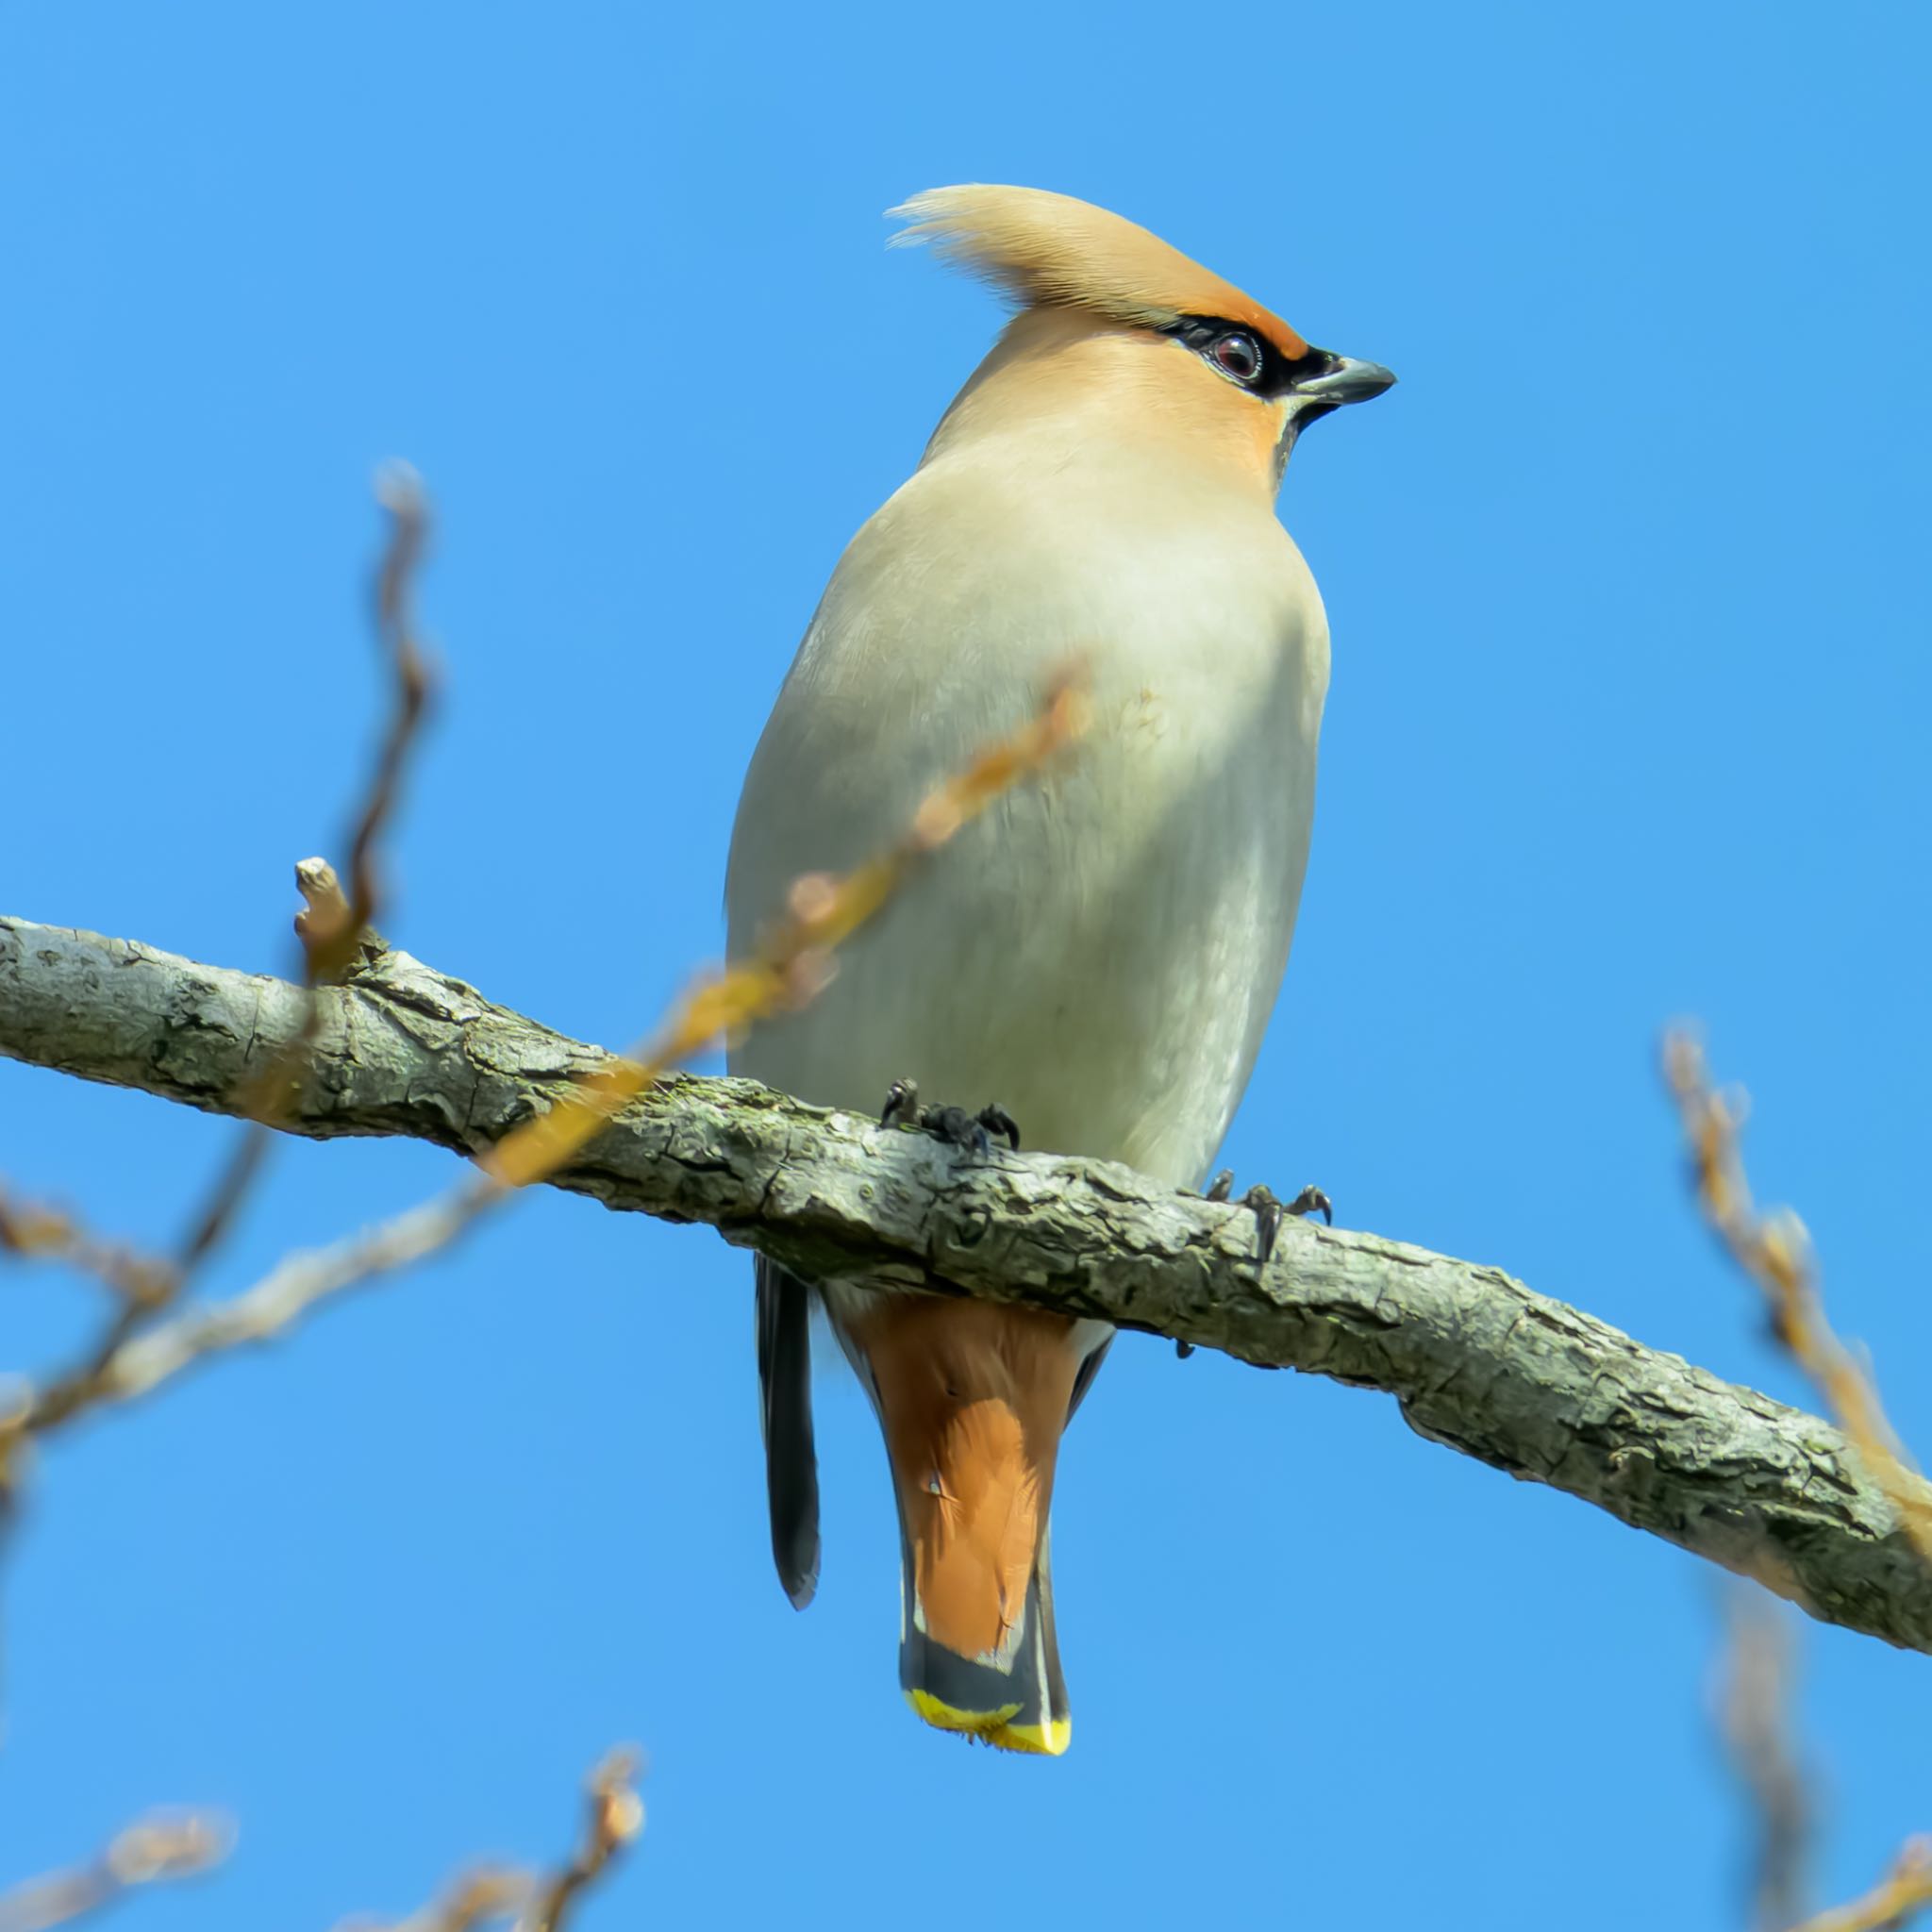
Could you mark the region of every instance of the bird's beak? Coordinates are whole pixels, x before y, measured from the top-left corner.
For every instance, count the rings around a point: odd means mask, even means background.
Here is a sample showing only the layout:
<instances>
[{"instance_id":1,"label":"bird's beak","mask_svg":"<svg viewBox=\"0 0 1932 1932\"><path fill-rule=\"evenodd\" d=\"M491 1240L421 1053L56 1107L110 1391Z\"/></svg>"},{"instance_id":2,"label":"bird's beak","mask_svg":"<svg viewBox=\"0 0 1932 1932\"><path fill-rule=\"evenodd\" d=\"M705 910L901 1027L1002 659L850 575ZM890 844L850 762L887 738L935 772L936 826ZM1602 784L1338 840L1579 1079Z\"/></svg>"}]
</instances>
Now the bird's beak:
<instances>
[{"instance_id":1,"label":"bird's beak","mask_svg":"<svg viewBox=\"0 0 1932 1932\"><path fill-rule=\"evenodd\" d=\"M1291 393L1307 404L1332 408L1369 400L1384 392L1397 381L1391 371L1376 363L1329 353L1320 373L1293 382Z\"/></svg>"}]
</instances>

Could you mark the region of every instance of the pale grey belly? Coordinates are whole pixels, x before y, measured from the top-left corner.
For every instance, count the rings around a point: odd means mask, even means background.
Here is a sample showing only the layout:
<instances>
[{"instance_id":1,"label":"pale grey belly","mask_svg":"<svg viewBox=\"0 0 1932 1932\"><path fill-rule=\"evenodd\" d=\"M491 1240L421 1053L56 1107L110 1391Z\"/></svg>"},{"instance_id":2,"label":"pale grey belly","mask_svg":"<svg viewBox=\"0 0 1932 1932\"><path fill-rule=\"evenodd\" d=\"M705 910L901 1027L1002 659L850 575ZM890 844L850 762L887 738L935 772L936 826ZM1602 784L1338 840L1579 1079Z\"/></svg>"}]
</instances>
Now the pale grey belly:
<instances>
[{"instance_id":1,"label":"pale grey belly","mask_svg":"<svg viewBox=\"0 0 1932 1932\"><path fill-rule=\"evenodd\" d=\"M1285 963L1306 858L1314 753L1264 704L1209 758L1179 758L1102 736L1067 776L1020 790L942 849L841 956L836 979L807 1010L757 1028L732 1056L732 1067L814 1103L877 1111L893 1078L914 1076L924 1097L974 1108L996 1100L1016 1117L1026 1147L1117 1159L1180 1186L1199 1184L1246 1082ZM769 837L781 848L789 842L775 818ZM808 823L811 801L791 801Z\"/></svg>"}]
</instances>

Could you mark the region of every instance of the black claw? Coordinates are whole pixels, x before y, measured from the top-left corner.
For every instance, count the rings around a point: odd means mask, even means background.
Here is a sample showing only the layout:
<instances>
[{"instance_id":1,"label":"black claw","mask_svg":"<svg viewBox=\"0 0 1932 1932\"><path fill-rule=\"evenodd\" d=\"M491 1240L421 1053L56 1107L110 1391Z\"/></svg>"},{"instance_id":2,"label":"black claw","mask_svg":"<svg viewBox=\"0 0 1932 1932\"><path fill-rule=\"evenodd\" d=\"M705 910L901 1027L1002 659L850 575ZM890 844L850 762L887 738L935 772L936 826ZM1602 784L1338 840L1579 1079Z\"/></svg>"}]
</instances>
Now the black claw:
<instances>
[{"instance_id":1,"label":"black claw","mask_svg":"<svg viewBox=\"0 0 1932 1932\"><path fill-rule=\"evenodd\" d=\"M1283 1206L1267 1187L1257 1184L1247 1191L1241 1203L1255 1214L1257 1225L1257 1259L1264 1264L1271 1258L1285 1211Z\"/></svg>"},{"instance_id":2,"label":"black claw","mask_svg":"<svg viewBox=\"0 0 1932 1932\"><path fill-rule=\"evenodd\" d=\"M1020 1129L1010 1113L997 1103L989 1104L974 1115L957 1106L920 1104L918 1083L909 1077L893 1080L879 1118L881 1127L901 1124L926 1131L960 1148L987 1158L991 1153L991 1136L997 1134L1006 1139L1014 1152L1020 1149Z\"/></svg>"},{"instance_id":3,"label":"black claw","mask_svg":"<svg viewBox=\"0 0 1932 1932\"><path fill-rule=\"evenodd\" d=\"M1269 1189L1259 1184L1247 1190L1240 1204L1255 1214L1257 1224L1257 1257L1264 1265L1272 1256L1281 1221L1285 1213L1305 1213L1314 1203L1305 1201L1310 1191L1307 1189L1294 1206L1285 1208ZM1222 1170L1214 1177L1203 1196L1207 1201L1224 1203L1231 1200L1235 1177L1232 1170Z\"/></svg>"},{"instance_id":4,"label":"black claw","mask_svg":"<svg viewBox=\"0 0 1932 1932\"><path fill-rule=\"evenodd\" d=\"M932 1106L921 1109L919 1125L955 1146L985 1157L991 1153L991 1141L987 1127L976 1118L957 1106Z\"/></svg>"},{"instance_id":5,"label":"black claw","mask_svg":"<svg viewBox=\"0 0 1932 1932\"><path fill-rule=\"evenodd\" d=\"M920 1113L917 1083L908 1077L892 1081L880 1118L880 1125L889 1126L902 1119L918 1125Z\"/></svg>"},{"instance_id":6,"label":"black claw","mask_svg":"<svg viewBox=\"0 0 1932 1932\"><path fill-rule=\"evenodd\" d=\"M1311 1213L1319 1212L1327 1225L1333 1225L1332 1203L1324 1191L1312 1183L1304 1187L1292 1201L1284 1208L1287 1214L1303 1218Z\"/></svg>"},{"instance_id":7,"label":"black claw","mask_svg":"<svg viewBox=\"0 0 1932 1932\"><path fill-rule=\"evenodd\" d=\"M1176 1339L1174 1345L1176 1359L1186 1360L1195 1352L1195 1345L1188 1341Z\"/></svg>"},{"instance_id":8,"label":"black claw","mask_svg":"<svg viewBox=\"0 0 1932 1932\"><path fill-rule=\"evenodd\" d=\"M1241 1202L1255 1214L1257 1224L1257 1258L1264 1264L1271 1258L1282 1219L1291 1216L1299 1218L1319 1212L1328 1225L1334 1224L1331 1199L1318 1185L1306 1185L1291 1203L1283 1204L1263 1185L1249 1188ZM1218 1173L1202 1197L1214 1203L1231 1200L1235 1174L1228 1169Z\"/></svg>"}]
</instances>

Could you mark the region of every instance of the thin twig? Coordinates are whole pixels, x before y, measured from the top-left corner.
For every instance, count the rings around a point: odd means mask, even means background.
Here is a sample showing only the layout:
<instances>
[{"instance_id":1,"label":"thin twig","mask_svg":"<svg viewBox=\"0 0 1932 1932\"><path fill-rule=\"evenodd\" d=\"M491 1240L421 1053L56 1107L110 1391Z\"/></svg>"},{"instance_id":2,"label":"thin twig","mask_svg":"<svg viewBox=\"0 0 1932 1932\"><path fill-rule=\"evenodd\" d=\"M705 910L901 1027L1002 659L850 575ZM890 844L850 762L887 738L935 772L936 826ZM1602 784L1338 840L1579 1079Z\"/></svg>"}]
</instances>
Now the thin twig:
<instances>
[{"instance_id":1,"label":"thin twig","mask_svg":"<svg viewBox=\"0 0 1932 1932\"><path fill-rule=\"evenodd\" d=\"M525 1868L491 1863L472 1867L458 1874L437 1898L404 1920L391 1921L359 1913L340 1922L333 1932L474 1932L474 1928L510 1920L525 1908L540 1880L535 1873Z\"/></svg>"},{"instance_id":2,"label":"thin twig","mask_svg":"<svg viewBox=\"0 0 1932 1932\"><path fill-rule=\"evenodd\" d=\"M322 1249L287 1256L251 1288L218 1304L191 1307L129 1339L91 1375L66 1377L26 1396L0 1423L0 1446L18 1436L45 1437L92 1408L130 1401L207 1357L266 1341L291 1325L321 1300L417 1261L452 1242L475 1219L460 1190L425 1202L382 1224Z\"/></svg>"},{"instance_id":3,"label":"thin twig","mask_svg":"<svg viewBox=\"0 0 1932 1932\"><path fill-rule=\"evenodd\" d=\"M158 1272L145 1293L124 1295L115 1313L96 1338L80 1368L64 1379L83 1381L100 1371L127 1341L178 1299L192 1274L225 1237L265 1166L272 1137L268 1125L259 1119L244 1124L188 1236L173 1257L158 1264Z\"/></svg>"},{"instance_id":4,"label":"thin twig","mask_svg":"<svg viewBox=\"0 0 1932 1932\"><path fill-rule=\"evenodd\" d=\"M375 579L371 623L390 673L391 711L355 818L350 845L351 889L346 900L325 865L333 895L311 894L295 928L303 953L305 983L311 988L341 976L379 908L377 845L400 797L407 764L425 720L434 680L414 631L414 583L429 537L429 511L421 478L410 465L396 460L377 473L375 495L389 516L389 532ZM246 1111L253 1116L177 1252L175 1295L225 1238L259 1176L302 1057L296 1052L266 1070ZM133 1328L131 1324L100 1353L103 1357ZM313 1019L302 1043L312 1045Z\"/></svg>"},{"instance_id":5,"label":"thin twig","mask_svg":"<svg viewBox=\"0 0 1932 1932\"><path fill-rule=\"evenodd\" d=\"M905 833L887 849L842 876L815 873L793 882L783 914L764 933L754 958L697 983L649 1041L580 1080L551 1110L512 1132L477 1161L491 1181L515 1189L544 1179L580 1150L622 1108L668 1071L722 1035L733 1038L758 1021L806 1006L829 980L835 953L884 907L912 873L998 798L1040 771L1085 732L1090 713L1084 683L1072 670L1053 685L1037 713L1021 729L983 749L966 768L929 792Z\"/></svg>"},{"instance_id":6,"label":"thin twig","mask_svg":"<svg viewBox=\"0 0 1932 1932\"><path fill-rule=\"evenodd\" d=\"M1900 1515L1905 1529L1926 1560L1932 1561L1932 1507L1882 1407L1875 1386L1830 1328L1820 1295L1815 1257L1805 1225L1789 1208L1760 1216L1756 1208L1742 1162L1740 1139L1746 1109L1741 1095L1723 1096L1710 1084L1702 1049L1688 1032L1675 1028L1666 1036L1663 1052L1665 1075L1679 1107L1701 1205L1738 1265L1759 1286L1769 1305L1773 1335L1804 1370Z\"/></svg>"},{"instance_id":7,"label":"thin twig","mask_svg":"<svg viewBox=\"0 0 1932 1932\"><path fill-rule=\"evenodd\" d=\"M235 1839L232 1824L222 1813L191 1811L152 1813L121 1831L99 1856L88 1864L31 1880L0 1897L0 1932L43 1932L100 1909L132 1887L183 1878L208 1871L225 1858Z\"/></svg>"},{"instance_id":8,"label":"thin twig","mask_svg":"<svg viewBox=\"0 0 1932 1932\"><path fill-rule=\"evenodd\" d=\"M1921 1835L1907 1840L1884 1879L1872 1891L1846 1905L1828 1909L1792 1928L1792 1932L1886 1932L1903 1926L1932 1904L1932 1835Z\"/></svg>"},{"instance_id":9,"label":"thin twig","mask_svg":"<svg viewBox=\"0 0 1932 1932\"><path fill-rule=\"evenodd\" d=\"M621 1746L607 1754L587 1778L588 1805L582 1839L568 1861L550 1874L494 1862L476 1865L458 1874L436 1900L402 1921L385 1921L362 1914L340 1923L334 1932L471 1932L477 1926L514 1923L514 1932L559 1932L578 1900L643 1828L644 1808L635 1788L641 1755L632 1746Z\"/></svg>"},{"instance_id":10,"label":"thin twig","mask_svg":"<svg viewBox=\"0 0 1932 1932\"><path fill-rule=\"evenodd\" d=\"M1924 1485L1885 1414L1874 1382L1835 1335L1824 1313L1814 1250L1802 1220L1788 1208L1761 1215L1754 1204L1740 1142L1748 1105L1742 1093L1721 1094L1711 1084L1701 1045L1689 1031L1677 1027L1665 1035L1664 1074L1680 1109L1700 1204L1732 1257L1765 1295L1773 1336L1807 1374L1875 1482L1891 1502L1915 1549L1932 1562L1932 1513ZM1738 1659L1725 1722L1736 1759L1757 1797L1764 1826L1757 1890L1759 1924L1774 1932L1870 1932L1901 1924L1932 1902L1932 1836L1908 1840L1885 1880L1866 1897L1795 1924L1808 1809L1804 1785L1776 1713L1787 1662L1771 1652L1771 1620L1764 1618L1750 1657L1744 1624L1735 1624Z\"/></svg>"},{"instance_id":11,"label":"thin twig","mask_svg":"<svg viewBox=\"0 0 1932 1932\"><path fill-rule=\"evenodd\" d=\"M1717 1717L1732 1763L1752 1799L1757 1824L1757 1845L1752 1868L1753 1923L1763 1932L1784 1932L1803 1915L1813 1807L1791 1731L1794 1642L1786 1613L1751 1586L1739 1582L1726 1591L1726 1669L1718 1690Z\"/></svg>"},{"instance_id":12,"label":"thin twig","mask_svg":"<svg viewBox=\"0 0 1932 1932\"><path fill-rule=\"evenodd\" d=\"M328 1268L278 1269L251 1294L240 1318L192 1314L157 1350L134 1350L134 1343L181 1295L197 1271L227 1237L264 1169L275 1127L288 1119L297 1074L313 1045L320 1009L311 997L302 1033L255 1078L238 1108L248 1120L173 1257L119 1269L127 1281L116 1309L77 1366L51 1379L35 1405L36 1429L52 1428L127 1384L129 1350L134 1362L167 1360L177 1366L214 1346L210 1333L259 1340L267 1308L283 1309L285 1321L337 1284ZM351 892L345 896L332 868L316 858L296 868L306 908L295 923L308 991L338 977L366 940L378 902L376 847L400 795L406 765L425 716L433 681L414 631L414 580L428 539L428 509L420 479L409 465L394 462L378 474L375 491L391 521L373 599L373 628L391 672L391 708L388 726L358 811L351 841ZM0 1507L7 1503L13 1481L14 1418L0 1419ZM86 1243L75 1233L66 1240L69 1258L91 1261L103 1275L109 1252ZM361 1254L408 1245L412 1230L403 1226L388 1245L361 1239L344 1245ZM0 1247L9 1246L8 1226L0 1202ZM44 1215L29 1231L48 1242Z\"/></svg>"},{"instance_id":13,"label":"thin twig","mask_svg":"<svg viewBox=\"0 0 1932 1932\"><path fill-rule=\"evenodd\" d=\"M559 1932L583 1891L599 1877L615 1857L641 1833L644 1820L643 1805L634 1787L641 1757L633 1747L619 1747L606 1756L588 1779L588 1806L583 1837L572 1860L541 1885L518 1924L517 1932Z\"/></svg>"},{"instance_id":14,"label":"thin twig","mask_svg":"<svg viewBox=\"0 0 1932 1932\"><path fill-rule=\"evenodd\" d=\"M121 1298L144 1301L163 1291L172 1275L168 1262L142 1252L127 1244L106 1241L92 1234L75 1215L19 1195L12 1195L0 1184L0 1253L23 1259L50 1259L94 1277Z\"/></svg>"},{"instance_id":15,"label":"thin twig","mask_svg":"<svg viewBox=\"0 0 1932 1932\"><path fill-rule=\"evenodd\" d=\"M348 967L380 906L377 844L399 801L408 761L420 737L433 691L433 677L415 633L413 588L429 536L429 510L421 478L411 465L394 460L377 473L375 497L390 518L388 537L375 578L371 625L390 672L391 708L389 720L355 818L350 842L350 891L345 897L326 865L326 891L300 875L308 906L295 924L308 987L332 982ZM175 1295L226 1236L258 1178L303 1056L297 1050L266 1070L245 1111L252 1117L177 1254ZM314 1008L301 1045L313 1045ZM101 1353L103 1357L133 1329L130 1324Z\"/></svg>"},{"instance_id":16,"label":"thin twig","mask_svg":"<svg viewBox=\"0 0 1932 1932\"><path fill-rule=\"evenodd\" d=\"M28 1384L0 1424L0 1473L8 1469L19 1443L46 1435L94 1407L126 1402L208 1356L266 1341L328 1296L415 1262L450 1243L517 1190L542 1180L574 1157L634 1097L721 1033L737 1031L774 1012L803 1007L828 980L836 950L882 908L913 870L1003 793L1035 774L1084 731L1087 713L1083 688L1070 678L1054 686L1038 715L930 793L906 834L883 854L841 878L815 874L794 885L785 916L767 933L755 958L701 982L680 1001L652 1039L632 1057L612 1058L568 1087L547 1112L514 1128L477 1160L483 1173L375 1227L318 1251L287 1257L252 1288L218 1306L193 1308L127 1338L107 1356L38 1390Z\"/></svg>"},{"instance_id":17,"label":"thin twig","mask_svg":"<svg viewBox=\"0 0 1932 1932\"><path fill-rule=\"evenodd\" d=\"M314 906L298 926L311 984L332 982L353 962L358 939L381 904L376 856L379 839L399 799L408 756L421 731L433 688L433 677L415 633L414 581L429 538L429 512L420 475L407 463L391 462L377 475L376 495L391 518L390 538L375 580L374 625L391 674L391 713L351 838L346 900L338 915L326 916Z\"/></svg>"}]
</instances>

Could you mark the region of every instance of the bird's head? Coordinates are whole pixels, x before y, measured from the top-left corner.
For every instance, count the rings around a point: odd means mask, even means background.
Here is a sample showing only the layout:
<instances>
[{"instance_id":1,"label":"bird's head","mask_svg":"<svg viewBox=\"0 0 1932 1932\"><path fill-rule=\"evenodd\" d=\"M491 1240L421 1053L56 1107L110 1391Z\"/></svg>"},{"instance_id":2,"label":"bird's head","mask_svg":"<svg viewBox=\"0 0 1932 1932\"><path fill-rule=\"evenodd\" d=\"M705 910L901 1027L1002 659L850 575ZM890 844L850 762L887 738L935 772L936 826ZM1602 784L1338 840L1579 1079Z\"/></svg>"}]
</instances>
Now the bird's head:
<instances>
[{"instance_id":1,"label":"bird's head","mask_svg":"<svg viewBox=\"0 0 1932 1932\"><path fill-rule=\"evenodd\" d=\"M1041 190L977 183L926 191L891 212L908 222L895 241L931 243L941 258L984 278L1016 305L1021 313L974 381L1019 362L1030 365L1024 395L1033 408L1053 403L1057 391L1117 384L1116 406L1167 433L1222 453L1275 488L1299 432L1338 408L1379 395L1396 380L1385 367L1312 346L1282 319L1142 227L1088 202Z\"/></svg>"}]
</instances>

